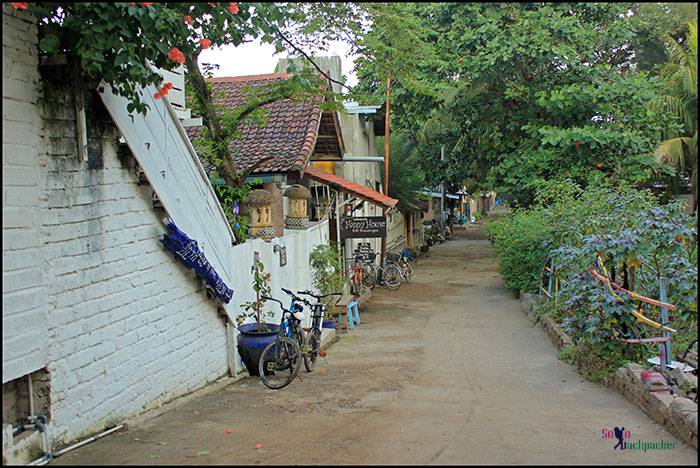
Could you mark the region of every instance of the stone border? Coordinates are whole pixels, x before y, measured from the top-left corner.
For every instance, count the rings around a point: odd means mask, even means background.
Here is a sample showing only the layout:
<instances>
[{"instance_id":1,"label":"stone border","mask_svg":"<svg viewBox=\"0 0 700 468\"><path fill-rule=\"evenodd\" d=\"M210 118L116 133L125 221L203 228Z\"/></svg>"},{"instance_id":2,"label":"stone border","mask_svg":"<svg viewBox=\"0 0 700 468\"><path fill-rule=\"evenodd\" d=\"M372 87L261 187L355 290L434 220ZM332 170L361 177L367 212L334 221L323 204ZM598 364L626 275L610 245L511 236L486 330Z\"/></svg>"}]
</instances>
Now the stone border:
<instances>
[{"instance_id":1,"label":"stone border","mask_svg":"<svg viewBox=\"0 0 700 468\"><path fill-rule=\"evenodd\" d=\"M610 386L622 393L625 398L640 407L652 420L662 425L670 432L681 440L692 446L697 450L698 444L697 404L685 397L672 395L669 390L663 390L651 391L647 386L641 376L644 367L636 363L630 363L623 367L619 368L611 379Z\"/></svg>"},{"instance_id":2,"label":"stone border","mask_svg":"<svg viewBox=\"0 0 700 468\"><path fill-rule=\"evenodd\" d=\"M671 394L669 390L653 391L645 383L642 379L641 374L643 367L636 363L630 363L623 367L619 368L614 375L606 384L620 392L627 400L640 407L651 419L665 427L669 432L697 450L698 446L698 433L697 404L688 398ZM555 348L559 350L568 345L573 345L571 338L566 334L558 323L549 317L541 317L537 315L536 308L540 301L537 296L527 293L520 293L521 307L528 321L534 325L539 322Z\"/></svg>"}]
</instances>

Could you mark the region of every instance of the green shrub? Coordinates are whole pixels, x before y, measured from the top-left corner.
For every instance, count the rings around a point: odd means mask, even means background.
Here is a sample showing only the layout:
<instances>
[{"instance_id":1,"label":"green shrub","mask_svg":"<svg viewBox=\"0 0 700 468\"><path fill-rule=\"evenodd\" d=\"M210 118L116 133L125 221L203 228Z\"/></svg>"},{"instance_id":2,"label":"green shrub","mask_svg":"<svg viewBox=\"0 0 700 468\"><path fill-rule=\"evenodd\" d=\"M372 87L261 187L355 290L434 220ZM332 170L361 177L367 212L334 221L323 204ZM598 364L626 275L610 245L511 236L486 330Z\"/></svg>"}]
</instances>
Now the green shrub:
<instances>
[{"instance_id":1,"label":"green shrub","mask_svg":"<svg viewBox=\"0 0 700 468\"><path fill-rule=\"evenodd\" d=\"M628 359L643 362L652 355L659 355L655 345L624 344L623 338L645 338L658 336L660 332L637 322L629 311L640 305L623 291L613 295L604 283L597 281L588 271L600 253L610 275L621 285L632 276L622 274L634 267L634 292L659 300L659 277L666 282L667 301L678 308L672 314L671 327L679 331L673 337L674 349L679 350L697 338L697 218L686 215L682 203L661 204L652 193L623 184L613 185L605 181L598 181L583 189L569 179L546 184L536 197L536 204L527 210L516 211L511 217L491 222L486 229L494 243L494 250L499 260L501 273L507 286L525 291L537 289L545 259L550 256L559 281L557 300L558 310L553 309L551 302L541 307L537 314L547 315L559 322L576 347L576 351L567 350L562 355L567 359L573 359L584 374L593 380L602 380ZM659 321L659 308L647 306L645 313L653 319Z\"/></svg>"},{"instance_id":2,"label":"green shrub","mask_svg":"<svg viewBox=\"0 0 700 468\"><path fill-rule=\"evenodd\" d=\"M550 236L549 228L542 210L538 209L516 211L510 216L491 221L487 227L487 233L494 238L494 251L499 261L499 270L508 288L525 292L537 291L541 273L548 251L546 244Z\"/></svg>"},{"instance_id":3,"label":"green shrub","mask_svg":"<svg viewBox=\"0 0 700 468\"><path fill-rule=\"evenodd\" d=\"M558 352L557 357L560 360L566 362L570 364L574 364L574 355L576 351L576 347L573 345L566 345Z\"/></svg>"},{"instance_id":4,"label":"green shrub","mask_svg":"<svg viewBox=\"0 0 700 468\"><path fill-rule=\"evenodd\" d=\"M314 248L310 255L309 261L312 268L313 282L314 287L318 290L321 295L330 294L336 292L344 292L348 282L347 278L343 275L343 268L338 249L333 245L319 245ZM336 300L331 296L323 300L329 306Z\"/></svg>"}]
</instances>

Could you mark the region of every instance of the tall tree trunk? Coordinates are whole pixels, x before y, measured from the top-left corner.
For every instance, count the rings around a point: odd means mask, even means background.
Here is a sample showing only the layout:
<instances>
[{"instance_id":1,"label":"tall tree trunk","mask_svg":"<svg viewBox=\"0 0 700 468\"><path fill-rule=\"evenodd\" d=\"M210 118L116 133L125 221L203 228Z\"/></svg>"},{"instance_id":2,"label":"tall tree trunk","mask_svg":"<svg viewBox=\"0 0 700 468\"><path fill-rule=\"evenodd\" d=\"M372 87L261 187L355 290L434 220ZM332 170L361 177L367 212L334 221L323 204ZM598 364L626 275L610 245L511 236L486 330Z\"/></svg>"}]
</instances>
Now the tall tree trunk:
<instances>
[{"instance_id":1,"label":"tall tree trunk","mask_svg":"<svg viewBox=\"0 0 700 468\"><path fill-rule=\"evenodd\" d=\"M244 186L244 181L239 173L235 164L229 153L227 132L222 126L216 111L208 85L200 71L198 62L199 52L190 57L186 57L186 64L189 77L189 83L194 90L194 96L197 101L203 122L209 131L214 142L214 154L205 156L214 156L208 160L210 161L229 186L240 188Z\"/></svg>"}]
</instances>

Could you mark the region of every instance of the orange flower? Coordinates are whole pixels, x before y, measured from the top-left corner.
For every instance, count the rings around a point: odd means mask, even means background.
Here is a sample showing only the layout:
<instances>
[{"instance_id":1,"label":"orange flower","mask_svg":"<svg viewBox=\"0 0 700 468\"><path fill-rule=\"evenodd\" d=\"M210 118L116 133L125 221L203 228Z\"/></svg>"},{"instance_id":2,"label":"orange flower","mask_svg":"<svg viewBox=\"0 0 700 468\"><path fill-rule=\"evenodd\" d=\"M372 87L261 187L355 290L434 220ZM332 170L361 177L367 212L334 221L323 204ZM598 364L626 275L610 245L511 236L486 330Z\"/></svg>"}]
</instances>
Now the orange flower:
<instances>
[{"instance_id":1,"label":"orange flower","mask_svg":"<svg viewBox=\"0 0 700 468\"><path fill-rule=\"evenodd\" d=\"M206 38L202 38L199 40L200 46L201 44L202 49L208 49L211 45L211 40Z\"/></svg>"},{"instance_id":2,"label":"orange flower","mask_svg":"<svg viewBox=\"0 0 700 468\"><path fill-rule=\"evenodd\" d=\"M235 14L236 14L239 12L239 8L237 4L237 2L230 2L229 5L229 9L230 13Z\"/></svg>"},{"instance_id":3,"label":"orange flower","mask_svg":"<svg viewBox=\"0 0 700 468\"><path fill-rule=\"evenodd\" d=\"M24 2L20 3L11 3L12 8L16 10L27 10L28 8L28 4L27 2Z\"/></svg>"},{"instance_id":4,"label":"orange flower","mask_svg":"<svg viewBox=\"0 0 700 468\"><path fill-rule=\"evenodd\" d=\"M168 94L169 90L172 89L173 85L172 83L168 82L157 92L154 95L155 99L159 99Z\"/></svg>"},{"instance_id":5,"label":"orange flower","mask_svg":"<svg viewBox=\"0 0 700 468\"><path fill-rule=\"evenodd\" d=\"M185 58L181 51L175 47L174 47L169 51L168 56L171 60L177 63L181 64L185 62Z\"/></svg>"},{"instance_id":6,"label":"orange flower","mask_svg":"<svg viewBox=\"0 0 700 468\"><path fill-rule=\"evenodd\" d=\"M154 4L154 2L140 2L140 5L145 6L150 6Z\"/></svg>"},{"instance_id":7,"label":"orange flower","mask_svg":"<svg viewBox=\"0 0 700 468\"><path fill-rule=\"evenodd\" d=\"M191 25L193 24L193 22L192 18L188 15L183 15L183 19L186 24Z\"/></svg>"},{"instance_id":8,"label":"orange flower","mask_svg":"<svg viewBox=\"0 0 700 468\"><path fill-rule=\"evenodd\" d=\"M600 169L604 168L603 167L603 164L601 163L597 163L597 167Z\"/></svg>"}]
</instances>

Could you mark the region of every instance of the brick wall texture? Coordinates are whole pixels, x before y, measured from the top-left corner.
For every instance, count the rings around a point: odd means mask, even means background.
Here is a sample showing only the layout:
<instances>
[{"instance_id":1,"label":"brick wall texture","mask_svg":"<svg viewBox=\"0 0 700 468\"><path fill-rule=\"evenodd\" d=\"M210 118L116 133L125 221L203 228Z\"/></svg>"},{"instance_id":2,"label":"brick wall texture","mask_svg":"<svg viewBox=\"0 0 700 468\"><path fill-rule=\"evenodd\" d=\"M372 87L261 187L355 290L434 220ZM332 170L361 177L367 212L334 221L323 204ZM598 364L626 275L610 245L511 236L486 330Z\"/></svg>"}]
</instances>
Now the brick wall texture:
<instances>
[{"instance_id":1,"label":"brick wall texture","mask_svg":"<svg viewBox=\"0 0 700 468\"><path fill-rule=\"evenodd\" d=\"M44 366L51 374L51 435L56 443L71 441L211 382L228 372L225 325L194 276L163 249L158 241L165 229L153 207L149 185L139 186L132 160L118 156L117 130L108 126L96 142L101 149L101 161L82 161L77 154L73 93L60 89L49 103L39 99L40 79L37 68L36 31L30 18L3 6L3 382Z\"/></svg>"}]
</instances>

